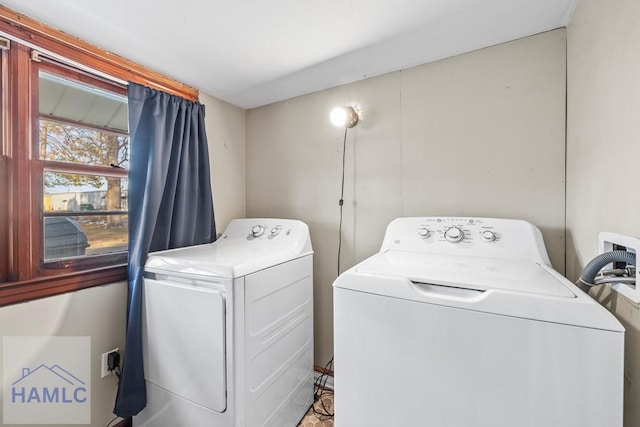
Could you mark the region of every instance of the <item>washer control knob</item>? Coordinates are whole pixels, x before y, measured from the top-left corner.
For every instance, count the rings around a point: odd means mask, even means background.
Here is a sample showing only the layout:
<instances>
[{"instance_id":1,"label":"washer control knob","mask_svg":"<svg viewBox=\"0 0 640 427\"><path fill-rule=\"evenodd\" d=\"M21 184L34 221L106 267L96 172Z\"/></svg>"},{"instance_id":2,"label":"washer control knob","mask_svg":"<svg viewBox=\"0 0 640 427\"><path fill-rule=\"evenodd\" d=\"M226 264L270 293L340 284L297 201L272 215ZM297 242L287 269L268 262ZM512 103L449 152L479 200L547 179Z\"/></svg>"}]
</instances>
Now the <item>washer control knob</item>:
<instances>
[{"instance_id":1,"label":"washer control knob","mask_svg":"<svg viewBox=\"0 0 640 427\"><path fill-rule=\"evenodd\" d=\"M489 230L486 230L481 233L481 235L482 239L487 242L492 242L496 240L496 236L494 232Z\"/></svg>"},{"instance_id":2,"label":"washer control knob","mask_svg":"<svg viewBox=\"0 0 640 427\"><path fill-rule=\"evenodd\" d=\"M417 233L418 231L418 236L423 239L424 239L428 238L430 234L430 230L429 229L425 227L420 227L422 228L418 228Z\"/></svg>"},{"instance_id":3,"label":"washer control knob","mask_svg":"<svg viewBox=\"0 0 640 427\"><path fill-rule=\"evenodd\" d=\"M276 236L280 233L281 229L280 227L273 227L270 232L271 236L275 237Z\"/></svg>"},{"instance_id":4,"label":"washer control knob","mask_svg":"<svg viewBox=\"0 0 640 427\"><path fill-rule=\"evenodd\" d=\"M464 233L460 227L454 227L456 226L448 228L444 233L444 236L446 240L450 242L455 243L462 241L464 238Z\"/></svg>"},{"instance_id":5,"label":"washer control knob","mask_svg":"<svg viewBox=\"0 0 640 427\"><path fill-rule=\"evenodd\" d=\"M263 235L265 230L263 226L259 225L254 225L251 230L253 237L257 238Z\"/></svg>"}]
</instances>

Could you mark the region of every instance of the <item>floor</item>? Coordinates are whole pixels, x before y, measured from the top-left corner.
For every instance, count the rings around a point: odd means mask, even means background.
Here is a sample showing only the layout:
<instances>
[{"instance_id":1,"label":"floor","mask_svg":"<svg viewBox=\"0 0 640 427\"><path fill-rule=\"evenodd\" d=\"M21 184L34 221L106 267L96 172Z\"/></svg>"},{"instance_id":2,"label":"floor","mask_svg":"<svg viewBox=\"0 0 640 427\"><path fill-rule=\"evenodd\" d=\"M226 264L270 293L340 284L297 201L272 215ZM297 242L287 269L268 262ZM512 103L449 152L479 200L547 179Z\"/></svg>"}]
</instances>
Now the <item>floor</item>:
<instances>
[{"instance_id":1,"label":"floor","mask_svg":"<svg viewBox=\"0 0 640 427\"><path fill-rule=\"evenodd\" d=\"M307 413L298 426L299 427L333 427L334 424L332 416L321 415L324 414L333 414L333 393L326 390L322 392L321 397Z\"/></svg>"}]
</instances>

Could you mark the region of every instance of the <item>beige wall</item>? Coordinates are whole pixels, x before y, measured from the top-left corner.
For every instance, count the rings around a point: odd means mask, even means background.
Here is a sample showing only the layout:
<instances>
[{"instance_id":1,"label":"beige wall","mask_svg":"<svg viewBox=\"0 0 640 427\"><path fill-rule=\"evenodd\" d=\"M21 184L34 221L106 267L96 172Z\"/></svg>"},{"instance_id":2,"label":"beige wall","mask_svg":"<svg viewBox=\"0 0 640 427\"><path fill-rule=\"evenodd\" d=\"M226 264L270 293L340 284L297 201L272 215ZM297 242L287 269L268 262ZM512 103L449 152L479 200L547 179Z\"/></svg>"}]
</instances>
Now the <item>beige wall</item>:
<instances>
[{"instance_id":1,"label":"beige wall","mask_svg":"<svg viewBox=\"0 0 640 427\"><path fill-rule=\"evenodd\" d=\"M640 157L640 56L637 51L640 44L640 3L636 0L622 0L611 2L592 0L581 0L568 27L567 190L567 271L569 278L576 279L583 266L597 254L597 236L600 231L609 231L640 237L640 204L635 186L640 180L640 169L634 161ZM593 294L621 320L626 329L625 378L625 427L640 426L640 318L640 308L625 298L600 288Z\"/></svg>"},{"instance_id":2,"label":"beige wall","mask_svg":"<svg viewBox=\"0 0 640 427\"><path fill-rule=\"evenodd\" d=\"M332 283L337 274L338 208L343 130L331 127L327 114L333 106L352 104L362 110L362 121L348 133L344 218L342 271L377 251L389 220L399 216L456 215L525 218L542 228L554 267L564 272L565 82L565 31L561 29L513 42L262 107L247 111L247 213L249 217L276 217L297 218L309 223L315 254L315 362L320 366L332 355Z\"/></svg>"},{"instance_id":3,"label":"beige wall","mask_svg":"<svg viewBox=\"0 0 640 427\"><path fill-rule=\"evenodd\" d=\"M199 101L206 106L205 123L209 148L212 187L214 200L214 207L217 232L222 233L231 219L245 217L246 194L245 185L245 110L231 105L201 92Z\"/></svg>"},{"instance_id":4,"label":"beige wall","mask_svg":"<svg viewBox=\"0 0 640 427\"><path fill-rule=\"evenodd\" d=\"M112 413L117 387L117 379L114 375L101 379L101 354L115 348L123 349L124 341L126 290L125 282L111 285L91 288L76 292L0 308L0 336L91 336L91 418L93 427L101 427L114 417ZM2 350L0 350L0 361L2 357Z\"/></svg>"}]
</instances>

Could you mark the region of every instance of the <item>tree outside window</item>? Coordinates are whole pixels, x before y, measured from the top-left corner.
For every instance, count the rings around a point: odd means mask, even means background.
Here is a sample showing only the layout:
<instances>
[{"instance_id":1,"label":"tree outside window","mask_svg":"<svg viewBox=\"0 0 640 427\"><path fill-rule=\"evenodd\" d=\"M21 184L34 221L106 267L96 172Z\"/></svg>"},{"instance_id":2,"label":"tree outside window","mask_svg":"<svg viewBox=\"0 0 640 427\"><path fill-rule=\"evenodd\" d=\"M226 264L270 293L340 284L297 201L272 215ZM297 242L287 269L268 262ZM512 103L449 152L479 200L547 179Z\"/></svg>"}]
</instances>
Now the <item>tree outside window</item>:
<instances>
[{"instance_id":1,"label":"tree outside window","mask_svg":"<svg viewBox=\"0 0 640 427\"><path fill-rule=\"evenodd\" d=\"M63 263L67 260L126 252L128 237L127 219L128 193L126 174L128 167L129 145L126 98L122 96L68 77L68 71L63 75L57 74L55 66L48 66L39 72L39 88L38 153L42 168L42 213L43 263Z\"/></svg>"}]
</instances>

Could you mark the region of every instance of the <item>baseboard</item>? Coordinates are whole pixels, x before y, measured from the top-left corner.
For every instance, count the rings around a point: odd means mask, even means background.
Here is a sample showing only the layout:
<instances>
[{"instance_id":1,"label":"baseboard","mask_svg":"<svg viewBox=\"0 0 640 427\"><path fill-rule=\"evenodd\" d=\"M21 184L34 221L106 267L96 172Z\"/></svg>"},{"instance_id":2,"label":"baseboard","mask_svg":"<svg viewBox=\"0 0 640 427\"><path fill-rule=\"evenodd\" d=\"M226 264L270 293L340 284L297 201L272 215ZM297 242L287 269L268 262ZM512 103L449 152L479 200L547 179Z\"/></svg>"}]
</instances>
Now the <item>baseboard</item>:
<instances>
[{"instance_id":1,"label":"baseboard","mask_svg":"<svg viewBox=\"0 0 640 427\"><path fill-rule=\"evenodd\" d=\"M334 374L332 370L326 369L323 367L318 365L314 365L313 369L317 372L322 373L326 373L331 376L335 375Z\"/></svg>"},{"instance_id":2,"label":"baseboard","mask_svg":"<svg viewBox=\"0 0 640 427\"><path fill-rule=\"evenodd\" d=\"M334 389L334 379L333 375L326 374L326 383L323 379L324 387L324 388L333 391ZM316 370L314 370L314 384L317 383L318 379L323 373Z\"/></svg>"}]
</instances>

